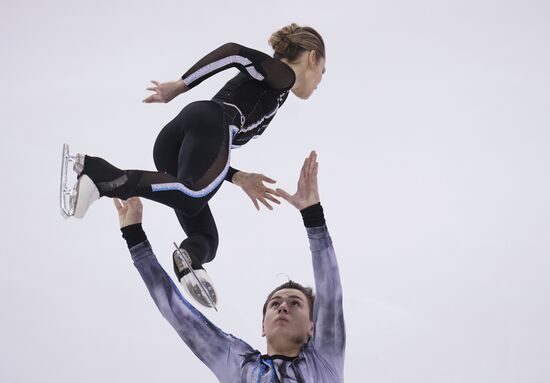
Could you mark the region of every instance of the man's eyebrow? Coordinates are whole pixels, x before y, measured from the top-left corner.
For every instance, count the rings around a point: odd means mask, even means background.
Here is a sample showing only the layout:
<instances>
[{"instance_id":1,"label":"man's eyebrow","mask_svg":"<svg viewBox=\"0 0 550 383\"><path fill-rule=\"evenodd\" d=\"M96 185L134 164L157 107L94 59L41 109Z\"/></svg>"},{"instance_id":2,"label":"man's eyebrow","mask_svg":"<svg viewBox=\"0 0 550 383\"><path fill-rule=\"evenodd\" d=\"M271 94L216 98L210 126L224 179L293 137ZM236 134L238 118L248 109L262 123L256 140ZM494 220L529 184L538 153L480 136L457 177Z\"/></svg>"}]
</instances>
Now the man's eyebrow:
<instances>
[{"instance_id":1,"label":"man's eyebrow","mask_svg":"<svg viewBox=\"0 0 550 383\"><path fill-rule=\"evenodd\" d=\"M306 301L300 296L294 295L290 295L289 294L288 299L297 299L301 301ZM270 301L276 299L284 299L280 296L275 296L271 298Z\"/></svg>"},{"instance_id":2,"label":"man's eyebrow","mask_svg":"<svg viewBox=\"0 0 550 383\"><path fill-rule=\"evenodd\" d=\"M291 298L295 298L299 300L304 301L304 299L300 296L292 295L288 297Z\"/></svg>"}]
</instances>

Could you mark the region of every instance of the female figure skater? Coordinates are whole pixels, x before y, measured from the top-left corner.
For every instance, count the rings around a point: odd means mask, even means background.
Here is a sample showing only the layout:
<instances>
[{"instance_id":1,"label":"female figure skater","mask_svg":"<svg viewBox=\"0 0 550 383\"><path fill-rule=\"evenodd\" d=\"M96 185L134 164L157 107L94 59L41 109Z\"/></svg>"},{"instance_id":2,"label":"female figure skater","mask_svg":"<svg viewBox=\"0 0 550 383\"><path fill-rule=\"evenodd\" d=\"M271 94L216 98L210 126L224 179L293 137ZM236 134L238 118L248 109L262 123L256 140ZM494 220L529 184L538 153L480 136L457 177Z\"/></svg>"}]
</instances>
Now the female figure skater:
<instances>
[{"instance_id":1,"label":"female figure skater","mask_svg":"<svg viewBox=\"0 0 550 383\"><path fill-rule=\"evenodd\" d=\"M154 93L142 101L146 103L165 103L196 86L209 77L230 67L237 67L240 72L233 78L209 101L197 101L188 105L160 131L155 143L153 154L157 172L119 169L101 158L77 154L74 169L80 178L76 187L75 217L82 218L90 204L101 196L124 199L138 196L159 202L173 208L187 237L179 246L215 302L216 296L213 285L202 265L214 259L218 244L218 233L208 202L225 180L241 187L259 210L259 202L271 209L270 202L279 203L276 192L263 184L276 182L263 175L240 171L229 166L231 148L239 147L263 133L291 91L300 99L308 99L317 87L325 70L325 49L322 37L312 28L299 26L293 23L273 33L269 41L274 50L273 57L235 43L228 43L206 55L178 80L164 83L152 81L153 85L147 89ZM174 253L174 268L178 279L193 298L202 304L209 306L185 264Z\"/></svg>"}]
</instances>

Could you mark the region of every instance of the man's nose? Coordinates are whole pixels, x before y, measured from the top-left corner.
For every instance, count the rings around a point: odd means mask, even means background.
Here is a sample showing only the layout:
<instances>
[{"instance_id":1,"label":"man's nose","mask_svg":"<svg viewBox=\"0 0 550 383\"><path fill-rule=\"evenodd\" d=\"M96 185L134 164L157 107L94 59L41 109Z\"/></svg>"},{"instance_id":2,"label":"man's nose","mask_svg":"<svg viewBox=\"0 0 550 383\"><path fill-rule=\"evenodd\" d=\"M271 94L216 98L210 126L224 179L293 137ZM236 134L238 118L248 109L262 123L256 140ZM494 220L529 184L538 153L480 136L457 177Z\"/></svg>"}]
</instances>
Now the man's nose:
<instances>
[{"instance_id":1,"label":"man's nose","mask_svg":"<svg viewBox=\"0 0 550 383\"><path fill-rule=\"evenodd\" d=\"M279 306L279 312L283 312L288 313L288 307L286 303L287 302L282 302Z\"/></svg>"}]
</instances>

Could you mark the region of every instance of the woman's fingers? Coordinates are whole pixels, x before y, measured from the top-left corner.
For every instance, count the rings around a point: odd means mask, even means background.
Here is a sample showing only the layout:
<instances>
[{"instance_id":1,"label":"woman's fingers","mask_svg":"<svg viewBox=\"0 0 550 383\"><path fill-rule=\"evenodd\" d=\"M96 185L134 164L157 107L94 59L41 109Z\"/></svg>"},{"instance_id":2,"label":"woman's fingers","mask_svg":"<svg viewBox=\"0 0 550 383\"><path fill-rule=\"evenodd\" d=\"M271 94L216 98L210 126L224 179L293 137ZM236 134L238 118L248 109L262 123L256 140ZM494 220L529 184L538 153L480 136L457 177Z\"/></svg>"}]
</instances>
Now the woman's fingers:
<instances>
[{"instance_id":1,"label":"woman's fingers","mask_svg":"<svg viewBox=\"0 0 550 383\"><path fill-rule=\"evenodd\" d=\"M264 175L261 175L262 182L263 181L270 183L276 183L276 181Z\"/></svg>"},{"instance_id":2,"label":"woman's fingers","mask_svg":"<svg viewBox=\"0 0 550 383\"><path fill-rule=\"evenodd\" d=\"M144 103L163 102L164 102L163 98L160 95L161 90L160 87L161 84L157 81L155 80L151 80L151 83L155 86L150 86L145 89L149 91L155 92L155 94L153 94L147 97L143 100Z\"/></svg>"},{"instance_id":3,"label":"woman's fingers","mask_svg":"<svg viewBox=\"0 0 550 383\"><path fill-rule=\"evenodd\" d=\"M277 204L280 204L280 201L276 199L276 198L271 195L267 193L264 195L264 199L265 198Z\"/></svg>"},{"instance_id":4,"label":"woman's fingers","mask_svg":"<svg viewBox=\"0 0 550 383\"><path fill-rule=\"evenodd\" d=\"M158 94L155 94L151 95L145 99L144 98L143 102L148 103L161 102L165 102L165 100Z\"/></svg>"},{"instance_id":5,"label":"woman's fingers","mask_svg":"<svg viewBox=\"0 0 550 383\"><path fill-rule=\"evenodd\" d=\"M268 188L264 188L264 193L270 193L268 194L278 195L278 194L274 189Z\"/></svg>"},{"instance_id":6,"label":"woman's fingers","mask_svg":"<svg viewBox=\"0 0 550 383\"><path fill-rule=\"evenodd\" d=\"M251 196L249 196L249 197L253 203L257 211L258 210L259 212L259 206L257 201L256 198L255 198Z\"/></svg>"},{"instance_id":7,"label":"woman's fingers","mask_svg":"<svg viewBox=\"0 0 550 383\"><path fill-rule=\"evenodd\" d=\"M284 190L280 188L278 188L277 190L276 188L277 194L277 195L286 200L286 201L290 201L290 199L292 196Z\"/></svg>"},{"instance_id":8,"label":"woman's fingers","mask_svg":"<svg viewBox=\"0 0 550 383\"><path fill-rule=\"evenodd\" d=\"M143 100L144 103L148 103L157 102L158 100L158 95L156 94L154 94L147 97Z\"/></svg>"},{"instance_id":9,"label":"woman's fingers","mask_svg":"<svg viewBox=\"0 0 550 383\"><path fill-rule=\"evenodd\" d=\"M259 200L264 206L270 210L273 210L272 206L262 197L260 197Z\"/></svg>"}]
</instances>

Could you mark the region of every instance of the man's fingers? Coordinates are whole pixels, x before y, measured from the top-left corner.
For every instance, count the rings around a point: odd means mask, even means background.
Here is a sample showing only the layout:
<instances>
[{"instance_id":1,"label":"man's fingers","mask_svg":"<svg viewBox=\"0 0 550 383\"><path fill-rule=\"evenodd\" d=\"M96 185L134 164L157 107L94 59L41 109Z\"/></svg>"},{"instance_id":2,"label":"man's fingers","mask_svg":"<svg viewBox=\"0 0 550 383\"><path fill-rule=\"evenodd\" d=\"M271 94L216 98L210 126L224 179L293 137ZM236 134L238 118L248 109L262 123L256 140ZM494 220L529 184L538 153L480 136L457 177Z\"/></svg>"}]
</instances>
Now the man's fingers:
<instances>
[{"instance_id":1,"label":"man's fingers","mask_svg":"<svg viewBox=\"0 0 550 383\"><path fill-rule=\"evenodd\" d=\"M160 86L160 83L159 82L155 80L151 80L151 84L152 83L157 86Z\"/></svg>"},{"instance_id":2,"label":"man's fingers","mask_svg":"<svg viewBox=\"0 0 550 383\"><path fill-rule=\"evenodd\" d=\"M130 197L126 202L134 207L141 208L142 206L142 205L141 201L139 197Z\"/></svg>"},{"instance_id":3,"label":"man's fingers","mask_svg":"<svg viewBox=\"0 0 550 383\"><path fill-rule=\"evenodd\" d=\"M119 212L123 209L123 206L120 200L116 198L113 199L113 200L116 207Z\"/></svg>"},{"instance_id":4,"label":"man's fingers","mask_svg":"<svg viewBox=\"0 0 550 383\"><path fill-rule=\"evenodd\" d=\"M309 165L308 174L312 174L314 166L316 162L316 158L317 156L315 151L312 151L309 156Z\"/></svg>"},{"instance_id":5,"label":"man's fingers","mask_svg":"<svg viewBox=\"0 0 550 383\"><path fill-rule=\"evenodd\" d=\"M315 182L317 180L318 168L318 164L319 163L315 162L312 170L312 178Z\"/></svg>"},{"instance_id":6,"label":"man's fingers","mask_svg":"<svg viewBox=\"0 0 550 383\"><path fill-rule=\"evenodd\" d=\"M304 162L301 169L300 178L301 179L305 178L307 175L307 173L309 165L309 157L307 157L304 161Z\"/></svg>"}]
</instances>

